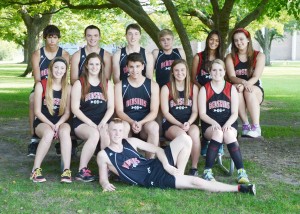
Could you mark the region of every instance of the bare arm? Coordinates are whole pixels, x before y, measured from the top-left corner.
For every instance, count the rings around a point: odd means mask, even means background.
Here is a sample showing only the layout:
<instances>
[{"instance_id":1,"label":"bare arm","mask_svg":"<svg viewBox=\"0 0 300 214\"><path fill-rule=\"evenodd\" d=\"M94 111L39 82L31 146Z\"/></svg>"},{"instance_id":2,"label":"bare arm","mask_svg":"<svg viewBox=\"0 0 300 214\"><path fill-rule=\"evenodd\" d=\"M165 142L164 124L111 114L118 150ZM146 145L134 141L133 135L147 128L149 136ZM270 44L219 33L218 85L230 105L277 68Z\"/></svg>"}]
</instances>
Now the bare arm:
<instances>
[{"instance_id":1,"label":"bare arm","mask_svg":"<svg viewBox=\"0 0 300 214\"><path fill-rule=\"evenodd\" d=\"M231 90L231 99L230 103L231 109L231 114L230 116L224 125L223 128L224 131L231 127L232 124L237 120L238 116L238 105L239 103L238 98L239 100L237 91L235 87L232 87Z\"/></svg>"},{"instance_id":2,"label":"bare arm","mask_svg":"<svg viewBox=\"0 0 300 214\"><path fill-rule=\"evenodd\" d=\"M68 52L64 50L62 52L62 57L66 60L69 65L70 63L70 56Z\"/></svg>"},{"instance_id":3,"label":"bare arm","mask_svg":"<svg viewBox=\"0 0 300 214\"><path fill-rule=\"evenodd\" d=\"M106 78L109 80L111 79L112 65L112 57L110 53L106 51L104 51L104 69Z\"/></svg>"},{"instance_id":4,"label":"bare arm","mask_svg":"<svg viewBox=\"0 0 300 214\"><path fill-rule=\"evenodd\" d=\"M200 89L201 87L201 86L197 80L196 78L199 61L199 57L198 54L196 54L193 59L192 68L192 82L198 86Z\"/></svg>"},{"instance_id":5,"label":"bare arm","mask_svg":"<svg viewBox=\"0 0 300 214\"><path fill-rule=\"evenodd\" d=\"M70 79L72 86L75 82L75 81L79 79L79 68L78 68L80 61L80 50L76 52L75 52L71 58L70 71Z\"/></svg>"},{"instance_id":6,"label":"bare arm","mask_svg":"<svg viewBox=\"0 0 300 214\"><path fill-rule=\"evenodd\" d=\"M109 159L107 156L106 152L103 150L99 152L97 156L97 161L99 169L99 182L102 187L104 192L107 191L115 191L115 186L109 182L108 175L108 163Z\"/></svg>"},{"instance_id":7,"label":"bare arm","mask_svg":"<svg viewBox=\"0 0 300 214\"><path fill-rule=\"evenodd\" d=\"M119 50L113 55L112 60L112 72L114 84L118 83L119 81L120 83L120 58L121 50Z\"/></svg>"},{"instance_id":8,"label":"bare arm","mask_svg":"<svg viewBox=\"0 0 300 214\"><path fill-rule=\"evenodd\" d=\"M122 81L115 85L115 110L118 117L123 120L127 122L131 125L134 123L134 119L133 121L126 113L124 113L123 101L122 92Z\"/></svg>"},{"instance_id":9,"label":"bare arm","mask_svg":"<svg viewBox=\"0 0 300 214\"><path fill-rule=\"evenodd\" d=\"M151 81L151 96L150 111L148 115L140 121L137 121L142 125L150 121L154 121L156 118L158 113L159 105L159 87L157 83L152 80Z\"/></svg>"},{"instance_id":10,"label":"bare arm","mask_svg":"<svg viewBox=\"0 0 300 214\"><path fill-rule=\"evenodd\" d=\"M33 53L31 61L32 65L34 79L35 83L39 82L41 80L40 71L39 60L40 62L40 50L37 50Z\"/></svg>"},{"instance_id":11,"label":"bare arm","mask_svg":"<svg viewBox=\"0 0 300 214\"><path fill-rule=\"evenodd\" d=\"M233 84L243 84L243 81L246 81L240 78L236 77L236 73L235 72L233 60L230 53L226 57L225 62L226 66L226 70L228 77Z\"/></svg>"},{"instance_id":12,"label":"bare arm","mask_svg":"<svg viewBox=\"0 0 300 214\"><path fill-rule=\"evenodd\" d=\"M178 174L180 173L178 169L170 165L163 149L152 144L148 143L145 142L137 138L128 138L127 141L131 144L133 148L142 150L146 152L153 153L155 154L162 164L164 168L169 174L173 175Z\"/></svg>"},{"instance_id":13,"label":"bare arm","mask_svg":"<svg viewBox=\"0 0 300 214\"><path fill-rule=\"evenodd\" d=\"M193 100L192 109L192 113L188 121L186 121L190 124L191 124L197 119L198 115L198 101L197 103L198 99L199 90L197 86L198 85L193 85L193 93L192 102Z\"/></svg>"},{"instance_id":14,"label":"bare arm","mask_svg":"<svg viewBox=\"0 0 300 214\"><path fill-rule=\"evenodd\" d=\"M147 52L146 53L146 58L147 62L146 69L146 77L152 80L153 79L154 63L153 55L151 53Z\"/></svg>"},{"instance_id":15,"label":"bare arm","mask_svg":"<svg viewBox=\"0 0 300 214\"><path fill-rule=\"evenodd\" d=\"M100 122L100 123L105 124L106 124L109 119L110 119L114 112L114 89L112 84L109 80L108 82L107 99L107 110L104 116Z\"/></svg>"},{"instance_id":16,"label":"bare arm","mask_svg":"<svg viewBox=\"0 0 300 214\"><path fill-rule=\"evenodd\" d=\"M34 95L34 111L35 115L38 119L44 123L48 124L54 131L54 124L41 112L42 106L42 98L43 88L41 83L39 82L37 83L36 83Z\"/></svg>"},{"instance_id":17,"label":"bare arm","mask_svg":"<svg viewBox=\"0 0 300 214\"><path fill-rule=\"evenodd\" d=\"M265 66L265 55L263 53L259 53L256 58L256 64L254 72L251 78L247 81L249 83L247 84L253 85L258 81L262 74Z\"/></svg>"},{"instance_id":18,"label":"bare arm","mask_svg":"<svg viewBox=\"0 0 300 214\"><path fill-rule=\"evenodd\" d=\"M182 48L178 48L180 54L182 59L186 60L186 55L183 49Z\"/></svg>"}]
</instances>

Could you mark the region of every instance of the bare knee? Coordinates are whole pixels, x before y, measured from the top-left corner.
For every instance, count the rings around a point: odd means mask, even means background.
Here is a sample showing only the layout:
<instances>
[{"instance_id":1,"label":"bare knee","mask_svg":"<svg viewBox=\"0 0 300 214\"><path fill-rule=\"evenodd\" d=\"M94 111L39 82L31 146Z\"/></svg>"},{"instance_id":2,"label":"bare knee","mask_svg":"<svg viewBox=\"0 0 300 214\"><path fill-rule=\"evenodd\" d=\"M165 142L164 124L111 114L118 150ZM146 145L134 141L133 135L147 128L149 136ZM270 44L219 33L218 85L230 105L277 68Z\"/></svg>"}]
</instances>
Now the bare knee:
<instances>
[{"instance_id":1,"label":"bare knee","mask_svg":"<svg viewBox=\"0 0 300 214\"><path fill-rule=\"evenodd\" d=\"M223 142L226 144L227 144L237 141L236 137L237 133L233 131L228 131L224 132L223 138Z\"/></svg>"},{"instance_id":2,"label":"bare knee","mask_svg":"<svg viewBox=\"0 0 300 214\"><path fill-rule=\"evenodd\" d=\"M191 137L186 134L182 134L180 135L175 139L178 139L184 146L185 147L189 149L193 148L192 147L192 141Z\"/></svg>"},{"instance_id":3,"label":"bare knee","mask_svg":"<svg viewBox=\"0 0 300 214\"><path fill-rule=\"evenodd\" d=\"M59 130L59 136L61 136L70 135L71 129L69 125L70 124L64 123L60 125Z\"/></svg>"},{"instance_id":4,"label":"bare knee","mask_svg":"<svg viewBox=\"0 0 300 214\"><path fill-rule=\"evenodd\" d=\"M149 123L145 124L145 131L149 137L149 135L152 136L159 136L159 126L157 122L153 121L150 121L152 122L147 122Z\"/></svg>"},{"instance_id":5,"label":"bare knee","mask_svg":"<svg viewBox=\"0 0 300 214\"><path fill-rule=\"evenodd\" d=\"M212 139L216 140L217 141L222 143L223 139L223 131L221 130L214 130L212 134Z\"/></svg>"}]
</instances>

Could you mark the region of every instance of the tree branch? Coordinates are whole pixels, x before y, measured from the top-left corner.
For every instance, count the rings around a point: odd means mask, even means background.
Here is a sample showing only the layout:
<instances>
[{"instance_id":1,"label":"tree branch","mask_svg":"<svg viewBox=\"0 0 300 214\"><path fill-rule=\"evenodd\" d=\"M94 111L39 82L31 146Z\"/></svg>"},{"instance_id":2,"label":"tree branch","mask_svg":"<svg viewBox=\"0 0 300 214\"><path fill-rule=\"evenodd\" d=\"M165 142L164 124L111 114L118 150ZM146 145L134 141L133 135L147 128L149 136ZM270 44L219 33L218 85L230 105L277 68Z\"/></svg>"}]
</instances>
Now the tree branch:
<instances>
[{"instance_id":1,"label":"tree branch","mask_svg":"<svg viewBox=\"0 0 300 214\"><path fill-rule=\"evenodd\" d=\"M186 13L191 16L196 17L205 25L209 28L212 29L214 28L214 24L212 20L201 11L195 8L191 9L189 9Z\"/></svg>"},{"instance_id":2,"label":"tree branch","mask_svg":"<svg viewBox=\"0 0 300 214\"><path fill-rule=\"evenodd\" d=\"M80 10L87 9L110 9L118 7L118 6L112 3L108 3L99 5L94 4L84 5L78 4L80 5L74 5L70 3L70 0L62 0L62 3L66 4L67 8L72 9L76 9Z\"/></svg>"},{"instance_id":3,"label":"tree branch","mask_svg":"<svg viewBox=\"0 0 300 214\"><path fill-rule=\"evenodd\" d=\"M47 1L48 0L41 0L39 1L32 1L24 3L23 2L13 1L8 1L6 5L5 3L6 6L13 5L20 5L24 6L27 5L34 5L43 3Z\"/></svg>"}]
</instances>

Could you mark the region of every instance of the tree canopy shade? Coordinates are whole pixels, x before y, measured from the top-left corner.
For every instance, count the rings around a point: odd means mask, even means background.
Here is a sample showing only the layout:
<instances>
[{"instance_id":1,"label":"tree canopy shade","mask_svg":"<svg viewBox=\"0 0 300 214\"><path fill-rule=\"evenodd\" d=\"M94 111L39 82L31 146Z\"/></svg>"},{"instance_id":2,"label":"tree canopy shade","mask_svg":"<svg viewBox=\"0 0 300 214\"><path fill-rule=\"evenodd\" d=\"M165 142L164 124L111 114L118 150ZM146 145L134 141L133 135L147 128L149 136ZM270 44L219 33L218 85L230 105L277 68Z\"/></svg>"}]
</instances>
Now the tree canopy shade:
<instances>
[{"instance_id":1,"label":"tree canopy shade","mask_svg":"<svg viewBox=\"0 0 300 214\"><path fill-rule=\"evenodd\" d=\"M191 67L192 57L192 49L189 41L200 31L207 32L214 29L220 32L222 40L222 49L223 55L230 43L230 37L235 29L241 27L246 27L255 20L262 20L264 15L267 17L276 17L281 9L287 10L291 14L293 14L299 21L299 14L300 0L254 0L250 1L246 0L201 0L163 0L159 1L145 0L84 0L80 1L70 0L1 0L0 7L27 8L27 12L32 22L36 19L48 16L56 11L68 8L73 11L78 10L112 10L118 13L124 12L137 22L142 27L155 43L159 46L157 35L161 27L161 23L152 21L151 14L169 14L171 20L178 34L183 47L186 53L189 64ZM27 28L28 36L32 34L37 35L38 32L28 27L28 24L25 23Z\"/></svg>"}]
</instances>

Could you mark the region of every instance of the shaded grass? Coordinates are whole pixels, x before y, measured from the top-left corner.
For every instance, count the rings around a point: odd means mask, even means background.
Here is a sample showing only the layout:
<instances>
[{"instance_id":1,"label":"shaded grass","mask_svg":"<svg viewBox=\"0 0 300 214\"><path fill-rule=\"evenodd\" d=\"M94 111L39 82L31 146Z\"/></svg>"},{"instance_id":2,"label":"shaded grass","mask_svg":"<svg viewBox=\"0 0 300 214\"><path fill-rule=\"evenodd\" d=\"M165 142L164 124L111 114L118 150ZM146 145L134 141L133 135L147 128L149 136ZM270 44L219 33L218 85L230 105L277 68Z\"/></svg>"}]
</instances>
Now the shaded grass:
<instances>
[{"instance_id":1,"label":"shaded grass","mask_svg":"<svg viewBox=\"0 0 300 214\"><path fill-rule=\"evenodd\" d=\"M171 190L149 189L130 186L120 183L114 182L118 190L112 193L102 192L98 183L84 183L74 182L69 185L59 183L60 175L60 159L54 156L52 147L52 151L46 158L43 165L44 174L48 181L43 184L35 184L29 181L29 174L34 160L24 157L21 162L4 157L0 157L1 180L0 185L0 213L138 213L299 213L300 209L299 201L300 187L269 178L268 169L251 160L245 160L244 164L252 182L257 183L257 196L227 193L218 194L194 190ZM266 69L263 78L264 87L266 92L265 104L262 109L261 119L263 127L263 134L265 138L281 138L300 137L299 124L299 115L300 103L299 97L300 87L298 87L300 76L299 68L293 67L291 73L278 66ZM16 77L23 73L24 65L15 65L11 67L7 65L0 65L0 120L2 124L13 119L16 123L28 117L28 97L33 84L33 79L20 78ZM15 130L11 130L9 137L1 136L0 142L8 142L15 146L9 152L22 157L27 146L19 136L14 134ZM217 180L235 185L236 173L228 178L217 166L213 168ZM76 158L71 164L74 177L80 159ZM97 172L96 160L92 160L90 166L93 172ZM297 173L299 169L289 168L283 172L292 173ZM201 159L198 169L203 169L205 160ZM224 157L224 164L228 165L230 161ZM277 73L283 71L287 73Z\"/></svg>"}]
</instances>

